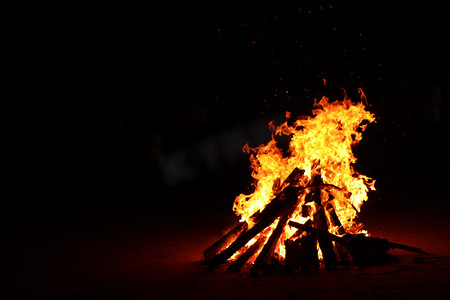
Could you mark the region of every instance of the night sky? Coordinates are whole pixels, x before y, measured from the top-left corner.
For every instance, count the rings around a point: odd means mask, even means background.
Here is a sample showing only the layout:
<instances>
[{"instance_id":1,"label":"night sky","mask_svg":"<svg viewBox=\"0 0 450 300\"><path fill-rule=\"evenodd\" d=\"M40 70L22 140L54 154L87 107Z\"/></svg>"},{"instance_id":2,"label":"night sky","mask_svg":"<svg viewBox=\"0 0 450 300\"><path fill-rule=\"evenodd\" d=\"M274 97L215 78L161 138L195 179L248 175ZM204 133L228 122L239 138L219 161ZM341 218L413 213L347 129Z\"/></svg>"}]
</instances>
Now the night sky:
<instances>
[{"instance_id":1,"label":"night sky","mask_svg":"<svg viewBox=\"0 0 450 300\"><path fill-rule=\"evenodd\" d=\"M161 5L141 7L98 7L24 8L9 26L14 37L10 58L13 93L3 115L6 131L2 146L6 184L14 193L6 201L9 212L99 207L104 208L149 205L153 195L174 188L195 188L198 180L212 182L226 178L233 184L232 193L249 184L248 157L239 150L247 143L253 146L267 142L271 134L265 126L269 120L282 121L286 109L296 115L309 114L314 99L326 95L333 99L342 98L342 86L357 100L357 88L362 87L379 119L374 129L368 128L366 142L357 150L362 154L361 167L372 175L380 175L392 161L410 171L423 121L420 116L421 90L429 85L440 91L439 118L425 124L439 140L426 149L427 153L443 159L448 148L449 90L448 26L444 8L427 1L386 5L373 1L356 4L346 1L302 1L285 8L193 5ZM441 168L443 163L424 161L433 168Z\"/></svg>"}]
</instances>

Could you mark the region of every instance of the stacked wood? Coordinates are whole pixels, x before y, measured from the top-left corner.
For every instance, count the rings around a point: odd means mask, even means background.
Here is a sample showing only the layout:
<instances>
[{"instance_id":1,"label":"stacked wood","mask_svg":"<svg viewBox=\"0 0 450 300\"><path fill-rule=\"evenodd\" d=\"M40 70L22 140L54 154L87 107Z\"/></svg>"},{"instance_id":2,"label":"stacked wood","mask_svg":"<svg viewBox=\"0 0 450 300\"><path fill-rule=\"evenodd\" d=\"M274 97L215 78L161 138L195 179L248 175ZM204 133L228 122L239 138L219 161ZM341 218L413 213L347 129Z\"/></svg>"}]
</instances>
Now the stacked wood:
<instances>
[{"instance_id":1,"label":"stacked wood","mask_svg":"<svg viewBox=\"0 0 450 300\"><path fill-rule=\"evenodd\" d=\"M290 217L290 214L285 214L283 218L279 220L277 225L275 229L264 246L261 252L257 258L253 266L250 271L252 275L257 275L264 267L266 270L270 269L271 264L270 260L277 244L279 238L283 231L286 224ZM295 207L291 208L291 213L295 208Z\"/></svg>"},{"instance_id":2,"label":"stacked wood","mask_svg":"<svg viewBox=\"0 0 450 300\"><path fill-rule=\"evenodd\" d=\"M248 226L246 222L242 222L238 224L233 228L233 229L228 232L216 242L205 250L203 254L205 260L209 260L219 253L224 250L224 248L236 239L242 232L246 230Z\"/></svg>"},{"instance_id":3,"label":"stacked wood","mask_svg":"<svg viewBox=\"0 0 450 300\"><path fill-rule=\"evenodd\" d=\"M290 239L285 241L286 252L285 265L285 270L288 272L292 272L299 269L303 272L311 273L319 270L320 264L317 249L317 239L314 235L310 234L306 234L296 240L292 240Z\"/></svg>"},{"instance_id":4,"label":"stacked wood","mask_svg":"<svg viewBox=\"0 0 450 300\"><path fill-rule=\"evenodd\" d=\"M324 264L326 268L334 268L337 264L337 260L332 241L329 239L320 236L317 237L320 249L322 250ZM320 230L328 231L328 227L326 221L325 211L321 208L314 216L314 227Z\"/></svg>"},{"instance_id":5,"label":"stacked wood","mask_svg":"<svg viewBox=\"0 0 450 300\"><path fill-rule=\"evenodd\" d=\"M353 263L357 266L368 266L383 263L393 259L393 257L387 253L388 250L396 248L423 254L427 254L427 253L418 248L396 243L389 242L387 239L370 237L362 234L357 234L353 235L349 234L343 237L336 236L328 232L317 229L297 222L289 221L288 224L301 230L325 239L339 243L345 247L352 257Z\"/></svg>"},{"instance_id":6,"label":"stacked wood","mask_svg":"<svg viewBox=\"0 0 450 300\"><path fill-rule=\"evenodd\" d=\"M265 235L260 235L256 242L252 245L229 266L228 271L231 272L236 272L240 271L242 267L246 264L248 260L264 246L264 242L266 239Z\"/></svg>"},{"instance_id":7,"label":"stacked wood","mask_svg":"<svg viewBox=\"0 0 450 300\"><path fill-rule=\"evenodd\" d=\"M276 195L268 205L260 212L256 212L251 218L254 225L250 227L246 222L240 223L207 249L204 253L204 263L208 266L208 270L212 270L227 262L233 256L237 256L228 268L228 272L239 272L243 266L251 264L250 273L256 275L273 271L280 263L277 254L277 248L287 225L297 228L297 232L284 241L285 252L284 265L286 271L291 272L299 269L303 272L316 272L320 266L318 247L321 250L324 268L335 268L341 264L346 264L351 259L356 266L366 266L385 262L393 257L386 253L389 249L397 248L420 253L425 253L417 248L390 242L384 239L372 238L360 234L354 235L346 233L336 213L333 203L333 197L328 193L330 189L340 189L334 186L323 183L319 175L315 175L308 186L300 186L301 179L305 172L296 168L283 183L279 180L274 184L273 191ZM300 203L303 205L301 211L302 216L309 219L304 225L290 220ZM334 235L329 232L331 228L339 235ZM272 231L274 222L278 222L276 226ZM257 240L252 244L248 243L253 239Z\"/></svg>"},{"instance_id":8,"label":"stacked wood","mask_svg":"<svg viewBox=\"0 0 450 300\"><path fill-rule=\"evenodd\" d=\"M205 262L211 270L224 263L236 252L240 250L243 247L253 238L263 230L271 225L279 216L283 216L298 205L298 193L301 188L288 186L284 191L279 194L274 200L267 205L265 209L261 212L257 218L258 223L257 223L251 228L241 233L238 238L220 253Z\"/></svg>"}]
</instances>

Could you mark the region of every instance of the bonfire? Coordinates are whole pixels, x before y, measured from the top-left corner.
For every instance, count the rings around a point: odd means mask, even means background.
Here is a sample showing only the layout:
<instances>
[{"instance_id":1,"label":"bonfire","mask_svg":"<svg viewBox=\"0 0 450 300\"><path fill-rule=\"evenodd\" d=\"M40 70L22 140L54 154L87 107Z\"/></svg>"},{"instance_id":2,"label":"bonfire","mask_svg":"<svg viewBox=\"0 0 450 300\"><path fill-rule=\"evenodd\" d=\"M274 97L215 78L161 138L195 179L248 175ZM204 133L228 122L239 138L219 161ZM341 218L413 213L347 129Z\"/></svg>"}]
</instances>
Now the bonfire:
<instances>
[{"instance_id":1,"label":"bonfire","mask_svg":"<svg viewBox=\"0 0 450 300\"><path fill-rule=\"evenodd\" d=\"M367 110L367 99L360 89L361 101L354 102L345 95L343 101L331 101L324 96L320 101L315 101L311 116L304 116L292 121L290 112L286 112L287 121L276 127L272 121L269 126L273 133L272 138L267 144L254 148L245 145L243 150L250 154L254 190L250 195L240 194L234 201L233 210L240 219L240 223L204 252L204 262L211 270L226 264L229 271L238 271L246 267L253 274L272 271L282 265L287 270L315 271L322 267L333 268L343 265L353 264L363 266L384 262L392 257L386 252L393 247L423 253L420 249L390 242L384 239L370 237L357 218L363 204L368 198L368 192L375 189L375 180L358 172L354 167L357 160L352 151L353 147L360 142L367 126L377 121L374 114ZM276 136L288 136L289 142L288 148L278 146Z\"/></svg>"}]
</instances>

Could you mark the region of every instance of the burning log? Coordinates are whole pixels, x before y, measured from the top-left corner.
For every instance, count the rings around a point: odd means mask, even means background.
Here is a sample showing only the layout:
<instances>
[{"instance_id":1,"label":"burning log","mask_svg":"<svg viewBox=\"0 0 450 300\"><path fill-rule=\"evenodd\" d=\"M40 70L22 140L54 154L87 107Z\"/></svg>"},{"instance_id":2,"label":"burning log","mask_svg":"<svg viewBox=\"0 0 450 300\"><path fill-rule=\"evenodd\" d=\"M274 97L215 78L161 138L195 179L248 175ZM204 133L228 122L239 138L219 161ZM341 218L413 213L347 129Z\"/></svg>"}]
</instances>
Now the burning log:
<instances>
[{"instance_id":1,"label":"burning log","mask_svg":"<svg viewBox=\"0 0 450 300\"><path fill-rule=\"evenodd\" d=\"M325 203L323 206L328 217L330 225L330 227L338 227L337 232L339 235L343 235L347 233L346 232L344 228L343 229L342 224L339 219L337 215L334 207L332 203L330 201L332 200L328 200L329 203Z\"/></svg>"},{"instance_id":2,"label":"burning log","mask_svg":"<svg viewBox=\"0 0 450 300\"><path fill-rule=\"evenodd\" d=\"M232 242L244 231L248 228L248 226L246 222L240 222L240 223L222 237L216 242L205 250L203 254L203 256L205 260L209 260L222 251L228 245Z\"/></svg>"},{"instance_id":3,"label":"burning log","mask_svg":"<svg viewBox=\"0 0 450 300\"><path fill-rule=\"evenodd\" d=\"M340 244L344 245L352 257L355 265L360 266L366 266L386 261L387 257L386 252L390 249L387 243L387 240L370 238L364 239L359 235L355 235L356 239L352 238L348 240L334 235L326 231L324 231L295 222L291 221L287 224L312 234L316 235L321 238L340 243Z\"/></svg>"},{"instance_id":4,"label":"burning log","mask_svg":"<svg viewBox=\"0 0 450 300\"><path fill-rule=\"evenodd\" d=\"M204 259L205 263L209 261L222 251L232 242L243 232L247 230L248 226L247 222L240 222L236 227L231 230L216 242L205 250L203 254ZM278 191L289 186L292 183L299 180L302 175L303 177L304 171L299 169L299 168L295 168L283 183L283 185L278 184ZM268 211L276 211L277 207L276 203L282 200L285 195L281 193L276 197L272 200L273 205L269 208L267 207ZM259 212L257 212L251 216L255 223L259 221L265 216L261 217Z\"/></svg>"},{"instance_id":5,"label":"burning log","mask_svg":"<svg viewBox=\"0 0 450 300\"><path fill-rule=\"evenodd\" d=\"M418 248L395 243L390 242L386 239L370 237L361 234L351 235L349 234L344 237L340 237L324 231L292 221L288 221L289 225L318 236L342 244L350 254L355 265L360 266L368 266L383 263L393 258L386 252L389 250L395 248L403 249L409 251L425 254L427 253Z\"/></svg>"},{"instance_id":6,"label":"burning log","mask_svg":"<svg viewBox=\"0 0 450 300\"><path fill-rule=\"evenodd\" d=\"M321 191L317 191L310 194L310 200L316 203L321 208L313 215L313 221L315 228L324 231L328 231L328 227L324 207L322 206ZM332 241L329 239L318 236L318 240L319 246L322 251L324 263L326 268L332 268L336 266L337 262ZM320 176L315 176L314 181L317 184L323 184L322 180L321 180Z\"/></svg>"},{"instance_id":7,"label":"burning log","mask_svg":"<svg viewBox=\"0 0 450 300\"><path fill-rule=\"evenodd\" d=\"M275 197L255 219L256 224L248 230L241 233L238 238L220 253L205 262L209 267L208 269L211 270L224 263L236 252L240 250L243 247L253 238L263 230L272 224L277 218L281 217L281 218L296 208L299 204L301 197L299 197L300 192L304 190L316 190L324 188L335 187L331 185L320 185L322 186L308 187L301 187L289 186L282 191L277 197Z\"/></svg>"},{"instance_id":8,"label":"burning log","mask_svg":"<svg viewBox=\"0 0 450 300\"><path fill-rule=\"evenodd\" d=\"M345 243L344 239L342 237L336 236L326 231L322 231L313 227L293 221L288 221L288 225L307 232L311 234L314 234L323 238L329 239L330 240L341 243Z\"/></svg>"},{"instance_id":9,"label":"burning log","mask_svg":"<svg viewBox=\"0 0 450 300\"><path fill-rule=\"evenodd\" d=\"M300 255L300 263L301 271L311 273L309 272L314 272L318 270L320 265L319 260L317 249L317 240L315 236L309 234L302 238L301 242Z\"/></svg>"},{"instance_id":10,"label":"burning log","mask_svg":"<svg viewBox=\"0 0 450 300\"><path fill-rule=\"evenodd\" d=\"M243 232L229 247L211 259L205 262L211 270L224 263L237 251L247 244L250 240L267 227L271 225L279 216L283 216L298 204L298 193L303 188L288 186L285 190L278 195L258 216L257 219L258 223L248 230Z\"/></svg>"},{"instance_id":11,"label":"burning log","mask_svg":"<svg viewBox=\"0 0 450 300\"><path fill-rule=\"evenodd\" d=\"M334 251L333 243L330 239L318 236L318 240L319 246L322 251L324 263L326 268L331 268L336 267L337 263L336 255ZM316 228L327 232L328 228L326 220L325 212L322 207L314 216L314 224Z\"/></svg>"},{"instance_id":12,"label":"burning log","mask_svg":"<svg viewBox=\"0 0 450 300\"><path fill-rule=\"evenodd\" d=\"M252 245L235 261L229 266L228 271L231 272L236 272L240 271L242 267L246 264L249 259L262 248L266 239L265 235L260 235L260 236L256 242Z\"/></svg>"},{"instance_id":13,"label":"burning log","mask_svg":"<svg viewBox=\"0 0 450 300\"><path fill-rule=\"evenodd\" d=\"M305 245L305 241L306 235L302 236L304 231L298 229L290 239L285 240L286 257L285 258L285 271L291 272L299 268L304 262L305 252L304 254ZM309 226L313 223L310 218L304 225ZM318 263L318 256L317 258L317 265ZM302 206L305 207L307 206Z\"/></svg>"},{"instance_id":14,"label":"burning log","mask_svg":"<svg viewBox=\"0 0 450 300\"><path fill-rule=\"evenodd\" d=\"M294 241L290 239L285 241L286 252L285 263L285 271L290 272L300 268L302 272L312 273L318 270L320 265L319 260L317 249L317 238L311 234L307 234Z\"/></svg>"},{"instance_id":15,"label":"burning log","mask_svg":"<svg viewBox=\"0 0 450 300\"><path fill-rule=\"evenodd\" d=\"M337 227L337 234L341 236L347 234L336 214L334 206L330 203L325 203L324 206L330 225L329 226L330 228L335 227ZM339 243L332 242L334 243L335 254L336 253L338 257L338 260L342 263L348 260L349 258L348 254L344 247Z\"/></svg>"},{"instance_id":16,"label":"burning log","mask_svg":"<svg viewBox=\"0 0 450 300\"><path fill-rule=\"evenodd\" d=\"M253 275L257 275L263 268L267 269L270 264L269 260L272 255L277 244L278 240L280 236L283 232L286 224L289 218L290 218L292 211L295 207L291 211L291 213L285 215L279 220L277 225L275 229L270 236L257 258L253 266L249 272Z\"/></svg>"}]
</instances>

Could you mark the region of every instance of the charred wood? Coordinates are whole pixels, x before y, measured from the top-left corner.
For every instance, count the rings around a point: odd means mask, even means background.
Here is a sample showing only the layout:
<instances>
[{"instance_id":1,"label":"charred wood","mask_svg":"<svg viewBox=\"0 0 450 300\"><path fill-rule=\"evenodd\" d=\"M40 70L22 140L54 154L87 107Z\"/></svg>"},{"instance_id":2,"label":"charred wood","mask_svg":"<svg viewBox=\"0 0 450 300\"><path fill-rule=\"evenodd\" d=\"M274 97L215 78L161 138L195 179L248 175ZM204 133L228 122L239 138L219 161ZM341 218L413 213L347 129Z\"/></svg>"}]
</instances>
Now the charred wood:
<instances>
[{"instance_id":1,"label":"charred wood","mask_svg":"<svg viewBox=\"0 0 450 300\"><path fill-rule=\"evenodd\" d=\"M231 243L244 231L248 228L248 226L246 222L241 222L238 224L221 238L204 251L203 256L205 261L209 260L222 251L225 247Z\"/></svg>"},{"instance_id":2,"label":"charred wood","mask_svg":"<svg viewBox=\"0 0 450 300\"><path fill-rule=\"evenodd\" d=\"M324 238L327 238L333 241L345 244L345 240L341 237L332 234L326 231L322 231L316 228L303 224L293 221L289 221L288 224L289 225L296 228L307 232Z\"/></svg>"},{"instance_id":3,"label":"charred wood","mask_svg":"<svg viewBox=\"0 0 450 300\"><path fill-rule=\"evenodd\" d=\"M242 254L229 266L227 270L230 272L239 272L241 269L254 254L263 247L264 243L265 239L266 240L265 236L260 236L256 242L252 245Z\"/></svg>"},{"instance_id":4,"label":"charred wood","mask_svg":"<svg viewBox=\"0 0 450 300\"><path fill-rule=\"evenodd\" d=\"M384 263L395 259L392 255L387 254L387 251L391 248L391 244L387 239L368 237L362 234L354 235L346 235L345 238L339 237L324 231L295 222L289 220L288 224L292 226L316 235L322 238L328 239L342 244L350 255L355 265L363 267Z\"/></svg>"},{"instance_id":5,"label":"charred wood","mask_svg":"<svg viewBox=\"0 0 450 300\"><path fill-rule=\"evenodd\" d=\"M337 233L342 236L346 234L346 232L341 223L337 215L334 207L331 202L324 205L324 207L330 224L328 225L331 227L337 227ZM336 243L334 245L335 252L338 258L341 262L346 261L350 258L349 257L348 253L342 244Z\"/></svg>"},{"instance_id":6,"label":"charred wood","mask_svg":"<svg viewBox=\"0 0 450 300\"><path fill-rule=\"evenodd\" d=\"M290 239L292 240L296 240L301 237L301 235L305 232L301 230L297 230L291 237ZM313 224L311 219L309 219L303 224L307 226L312 226L312 224Z\"/></svg>"},{"instance_id":7,"label":"charred wood","mask_svg":"<svg viewBox=\"0 0 450 300\"><path fill-rule=\"evenodd\" d=\"M258 256L253 266L250 271L251 275L256 275L268 265L270 265L269 261L273 254L278 241L280 237L283 232L287 222L290 217L292 210L291 212L283 216L279 221L276 227L272 233L261 251Z\"/></svg>"},{"instance_id":8,"label":"charred wood","mask_svg":"<svg viewBox=\"0 0 450 300\"><path fill-rule=\"evenodd\" d=\"M318 241L320 249L322 250L323 260L326 268L331 268L336 267L337 263L336 255L334 251L333 243L329 238L318 236ZM314 216L313 221L316 228L322 231L328 232L328 228L324 209L322 207Z\"/></svg>"},{"instance_id":9,"label":"charred wood","mask_svg":"<svg viewBox=\"0 0 450 300\"><path fill-rule=\"evenodd\" d=\"M224 263L237 251L241 249L244 246L254 237L264 229L269 226L279 217L284 215L297 206L299 199L298 194L301 188L288 186L282 193L280 193L277 197L267 205L265 209L259 214L257 222L253 227L239 235L235 241L226 249L206 262L210 270L211 270Z\"/></svg>"},{"instance_id":10,"label":"charred wood","mask_svg":"<svg viewBox=\"0 0 450 300\"><path fill-rule=\"evenodd\" d=\"M300 263L301 271L309 273L318 271L319 267L320 267L318 254L317 249L317 239L313 234L309 234L301 238L300 251Z\"/></svg>"},{"instance_id":11,"label":"charred wood","mask_svg":"<svg viewBox=\"0 0 450 300\"><path fill-rule=\"evenodd\" d=\"M300 268L301 263L302 259L301 245L300 241L303 239L299 238L296 240L291 240L293 239L285 240L286 257L285 255L285 271L289 272L289 273L296 270ZM299 232L300 230L296 231Z\"/></svg>"},{"instance_id":12,"label":"charred wood","mask_svg":"<svg viewBox=\"0 0 450 300\"><path fill-rule=\"evenodd\" d=\"M346 232L344 228L343 229L342 224L340 221L336 213L334 206L330 203L329 202L326 206L325 204L325 210L330 220L330 226L333 227L338 227L338 232L336 232L340 235L342 235L346 234Z\"/></svg>"},{"instance_id":13,"label":"charred wood","mask_svg":"<svg viewBox=\"0 0 450 300\"><path fill-rule=\"evenodd\" d=\"M389 247L392 249L400 249L412 252L428 255L429 254L425 252L419 248L405 245L397 243L391 242L389 242Z\"/></svg>"},{"instance_id":14,"label":"charred wood","mask_svg":"<svg viewBox=\"0 0 450 300\"><path fill-rule=\"evenodd\" d=\"M325 209L322 205L322 198L321 196L322 190L310 192L311 201L313 201L321 208L314 214L313 219L314 227L324 232L328 232L328 226L327 219L325 213ZM326 237L317 236L320 249L322 250L323 260L326 268L331 268L336 267L337 261L332 241ZM317 184L323 184L320 176L316 175L313 181ZM326 194L328 197L328 193L323 193Z\"/></svg>"},{"instance_id":15,"label":"charred wood","mask_svg":"<svg viewBox=\"0 0 450 300\"><path fill-rule=\"evenodd\" d=\"M348 240L346 242L346 248L352 257L353 263L357 266L363 267L376 265L386 263L394 258L386 252L390 249L388 240L385 239L368 237L367 236L358 234L353 236Z\"/></svg>"}]
</instances>

